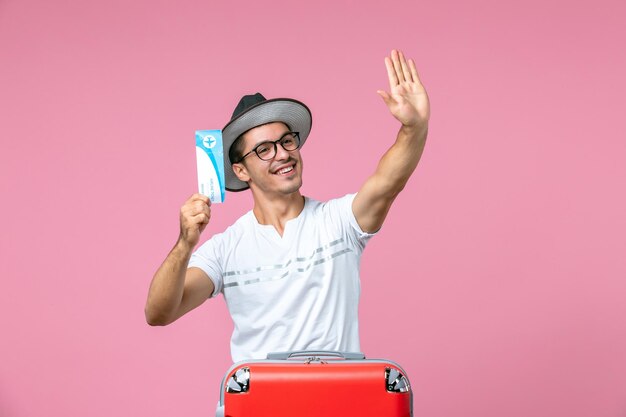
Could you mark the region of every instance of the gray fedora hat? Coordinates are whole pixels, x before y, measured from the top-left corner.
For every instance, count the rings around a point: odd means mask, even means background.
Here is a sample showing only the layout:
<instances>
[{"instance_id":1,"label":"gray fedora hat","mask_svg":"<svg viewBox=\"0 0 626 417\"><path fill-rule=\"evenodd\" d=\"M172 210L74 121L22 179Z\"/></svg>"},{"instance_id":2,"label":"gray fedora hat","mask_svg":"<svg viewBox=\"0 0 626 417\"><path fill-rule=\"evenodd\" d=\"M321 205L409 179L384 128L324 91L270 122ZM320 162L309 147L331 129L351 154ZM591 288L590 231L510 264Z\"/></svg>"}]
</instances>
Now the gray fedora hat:
<instances>
[{"instance_id":1,"label":"gray fedora hat","mask_svg":"<svg viewBox=\"0 0 626 417\"><path fill-rule=\"evenodd\" d=\"M225 163L225 186L228 191L241 191L249 188L247 183L239 180L233 172L230 157L230 148L237 138L247 131L261 125L273 122L283 122L293 131L299 132L301 148L303 146L310 132L312 124L312 116L308 107L297 100L286 98L267 99L259 93L242 97L234 111L231 119L222 129Z\"/></svg>"}]
</instances>

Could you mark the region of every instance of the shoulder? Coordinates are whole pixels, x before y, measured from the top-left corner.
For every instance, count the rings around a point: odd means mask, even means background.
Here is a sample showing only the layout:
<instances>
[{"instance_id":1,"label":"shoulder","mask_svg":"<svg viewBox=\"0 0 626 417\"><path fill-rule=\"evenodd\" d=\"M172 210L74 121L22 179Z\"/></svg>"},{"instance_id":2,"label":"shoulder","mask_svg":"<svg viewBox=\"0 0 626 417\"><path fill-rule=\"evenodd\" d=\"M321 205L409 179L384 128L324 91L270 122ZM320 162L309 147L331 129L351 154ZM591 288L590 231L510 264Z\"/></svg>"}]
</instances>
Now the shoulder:
<instances>
[{"instance_id":1,"label":"shoulder","mask_svg":"<svg viewBox=\"0 0 626 417\"><path fill-rule=\"evenodd\" d=\"M342 230L355 244L362 248L364 247L366 243L376 233L368 233L362 230L357 221L353 211L352 205L357 193L350 193L338 198L334 198L318 205L317 208L323 214L324 222L335 228Z\"/></svg>"},{"instance_id":2,"label":"shoulder","mask_svg":"<svg viewBox=\"0 0 626 417\"><path fill-rule=\"evenodd\" d=\"M324 202L315 201L314 209L328 216L341 216L343 217L352 215L352 203L356 194L347 194L341 197L331 199Z\"/></svg>"},{"instance_id":3,"label":"shoulder","mask_svg":"<svg viewBox=\"0 0 626 417\"><path fill-rule=\"evenodd\" d=\"M326 201L320 201L306 197L306 202L305 206L308 210L313 212L317 211L328 212L342 210L346 210L346 208L350 208L353 200L357 193L353 193L351 194L347 194L341 197L330 199Z\"/></svg>"},{"instance_id":4,"label":"shoulder","mask_svg":"<svg viewBox=\"0 0 626 417\"><path fill-rule=\"evenodd\" d=\"M248 230L254 226L253 212L250 210L236 220L233 224L226 228L222 235L234 235L242 233Z\"/></svg>"},{"instance_id":5,"label":"shoulder","mask_svg":"<svg viewBox=\"0 0 626 417\"><path fill-rule=\"evenodd\" d=\"M350 223L350 220L353 216L351 207L355 194L348 194L342 197L335 198L325 201L319 201L307 198L305 206L305 210L310 217L315 221L319 223L323 223L328 227L343 229L345 225Z\"/></svg>"}]
</instances>

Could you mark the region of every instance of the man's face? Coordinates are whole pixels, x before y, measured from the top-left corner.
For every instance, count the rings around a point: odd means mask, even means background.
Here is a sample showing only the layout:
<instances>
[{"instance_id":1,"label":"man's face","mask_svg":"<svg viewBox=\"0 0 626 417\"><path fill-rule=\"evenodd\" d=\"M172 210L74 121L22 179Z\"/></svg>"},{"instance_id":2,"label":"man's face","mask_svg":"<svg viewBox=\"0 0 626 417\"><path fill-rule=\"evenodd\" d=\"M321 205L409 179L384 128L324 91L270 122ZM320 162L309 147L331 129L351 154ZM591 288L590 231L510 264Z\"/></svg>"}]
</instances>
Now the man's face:
<instances>
[{"instance_id":1,"label":"man's face","mask_svg":"<svg viewBox=\"0 0 626 417\"><path fill-rule=\"evenodd\" d=\"M268 161L261 160L254 151L244 159L241 163L233 164L233 169L236 175L243 181L248 182L253 192L260 192L270 194L290 194L298 191L302 184L302 161L299 150L287 151L278 143L276 147L276 155ZM244 142L243 155L251 151L262 142L275 141L281 138L289 129L284 123L274 122L254 128L245 133L242 139Z\"/></svg>"}]
</instances>

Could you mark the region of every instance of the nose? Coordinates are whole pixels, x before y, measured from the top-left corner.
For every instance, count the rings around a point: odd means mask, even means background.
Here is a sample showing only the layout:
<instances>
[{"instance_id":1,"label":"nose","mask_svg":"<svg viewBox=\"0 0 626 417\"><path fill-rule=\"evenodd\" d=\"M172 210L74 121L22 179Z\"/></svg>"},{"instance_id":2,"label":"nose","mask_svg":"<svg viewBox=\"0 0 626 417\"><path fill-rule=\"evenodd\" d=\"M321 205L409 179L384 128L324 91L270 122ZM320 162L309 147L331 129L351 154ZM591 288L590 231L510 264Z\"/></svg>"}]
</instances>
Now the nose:
<instances>
[{"instance_id":1,"label":"nose","mask_svg":"<svg viewBox=\"0 0 626 417\"><path fill-rule=\"evenodd\" d=\"M274 158L276 160L284 160L289 158L290 156L289 151L286 151L280 143L275 143L276 149L276 154Z\"/></svg>"}]
</instances>

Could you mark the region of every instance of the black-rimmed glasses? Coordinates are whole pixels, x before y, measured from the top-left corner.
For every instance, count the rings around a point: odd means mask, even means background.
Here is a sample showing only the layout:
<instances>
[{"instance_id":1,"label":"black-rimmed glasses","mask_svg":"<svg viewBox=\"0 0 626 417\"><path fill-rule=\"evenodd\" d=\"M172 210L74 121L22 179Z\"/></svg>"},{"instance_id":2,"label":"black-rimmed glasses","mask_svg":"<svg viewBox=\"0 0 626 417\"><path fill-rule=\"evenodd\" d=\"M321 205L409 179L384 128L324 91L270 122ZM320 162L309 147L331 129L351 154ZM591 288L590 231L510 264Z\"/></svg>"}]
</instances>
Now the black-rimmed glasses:
<instances>
[{"instance_id":1,"label":"black-rimmed glasses","mask_svg":"<svg viewBox=\"0 0 626 417\"><path fill-rule=\"evenodd\" d=\"M241 157L237 163L241 162L245 158L252 153L256 153L259 158L264 161L268 161L275 157L277 150L277 144L279 144L287 151L297 150L300 144L299 132L287 132L281 136L277 141L266 141L259 144L252 150Z\"/></svg>"}]
</instances>

